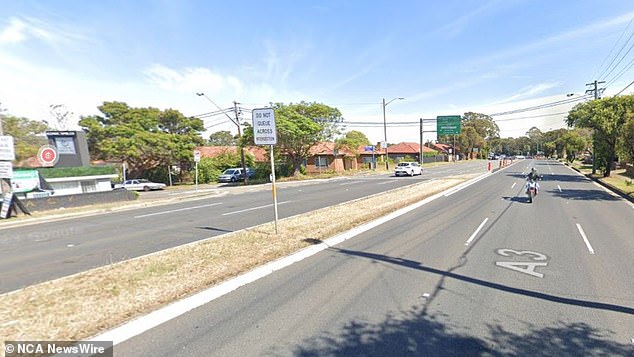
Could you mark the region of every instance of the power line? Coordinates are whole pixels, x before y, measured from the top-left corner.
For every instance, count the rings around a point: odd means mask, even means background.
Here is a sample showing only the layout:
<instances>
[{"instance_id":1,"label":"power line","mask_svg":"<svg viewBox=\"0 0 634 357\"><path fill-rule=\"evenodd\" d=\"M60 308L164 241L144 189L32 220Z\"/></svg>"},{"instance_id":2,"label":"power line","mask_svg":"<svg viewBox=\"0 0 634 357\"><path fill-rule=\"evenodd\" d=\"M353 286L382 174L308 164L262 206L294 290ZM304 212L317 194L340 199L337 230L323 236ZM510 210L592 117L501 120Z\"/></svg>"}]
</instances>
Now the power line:
<instances>
[{"instance_id":1,"label":"power line","mask_svg":"<svg viewBox=\"0 0 634 357\"><path fill-rule=\"evenodd\" d=\"M617 40L613 45L610 51L606 57L603 60L598 68L599 70L604 67L603 66L607 60L613 54L614 50L623 37L627 31L627 30L634 20L634 15L628 24L623 30L621 34ZM611 64L606 67L600 75L597 75L597 73L592 77L597 78L605 78L605 73L614 61L616 58L616 54L614 58L613 58ZM623 48L622 46L621 51Z\"/></svg>"},{"instance_id":2,"label":"power line","mask_svg":"<svg viewBox=\"0 0 634 357\"><path fill-rule=\"evenodd\" d=\"M519 113L541 109L543 109L571 103L584 100L589 98L588 94L583 96L574 98L565 99L553 102L537 105L530 107L513 110L508 111L504 112L489 114L490 117L497 116L501 116Z\"/></svg>"},{"instance_id":3,"label":"power line","mask_svg":"<svg viewBox=\"0 0 634 357\"><path fill-rule=\"evenodd\" d=\"M633 84L634 84L634 81L633 81L625 87L615 95L615 97L619 95Z\"/></svg>"}]
</instances>

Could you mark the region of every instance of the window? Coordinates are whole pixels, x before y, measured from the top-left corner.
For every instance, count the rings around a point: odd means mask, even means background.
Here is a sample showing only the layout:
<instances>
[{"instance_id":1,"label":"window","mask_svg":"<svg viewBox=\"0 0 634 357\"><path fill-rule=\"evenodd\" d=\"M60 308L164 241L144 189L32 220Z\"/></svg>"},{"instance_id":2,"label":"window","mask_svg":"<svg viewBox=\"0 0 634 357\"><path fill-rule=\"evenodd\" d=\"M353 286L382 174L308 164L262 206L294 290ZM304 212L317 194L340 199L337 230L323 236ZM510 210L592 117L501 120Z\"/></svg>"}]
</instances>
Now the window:
<instances>
[{"instance_id":1,"label":"window","mask_svg":"<svg viewBox=\"0 0 634 357\"><path fill-rule=\"evenodd\" d=\"M321 157L319 156L315 158L315 166L318 167L328 167L328 162L327 157Z\"/></svg>"}]
</instances>

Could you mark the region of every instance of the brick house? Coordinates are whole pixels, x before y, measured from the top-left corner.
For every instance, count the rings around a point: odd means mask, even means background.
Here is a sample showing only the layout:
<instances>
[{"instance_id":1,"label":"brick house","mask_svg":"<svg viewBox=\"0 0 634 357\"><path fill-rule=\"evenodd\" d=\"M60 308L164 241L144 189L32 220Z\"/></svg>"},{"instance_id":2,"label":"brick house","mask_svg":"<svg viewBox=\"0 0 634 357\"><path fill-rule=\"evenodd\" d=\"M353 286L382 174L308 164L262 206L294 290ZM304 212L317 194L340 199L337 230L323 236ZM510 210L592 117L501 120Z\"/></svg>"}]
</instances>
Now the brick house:
<instances>
[{"instance_id":1,"label":"brick house","mask_svg":"<svg viewBox=\"0 0 634 357\"><path fill-rule=\"evenodd\" d=\"M358 166L355 153L345 148L341 148L337 149L335 142L320 142L309 149L310 156L304 163L307 173L318 173L326 171L336 172L340 172L348 170L356 170Z\"/></svg>"}]
</instances>

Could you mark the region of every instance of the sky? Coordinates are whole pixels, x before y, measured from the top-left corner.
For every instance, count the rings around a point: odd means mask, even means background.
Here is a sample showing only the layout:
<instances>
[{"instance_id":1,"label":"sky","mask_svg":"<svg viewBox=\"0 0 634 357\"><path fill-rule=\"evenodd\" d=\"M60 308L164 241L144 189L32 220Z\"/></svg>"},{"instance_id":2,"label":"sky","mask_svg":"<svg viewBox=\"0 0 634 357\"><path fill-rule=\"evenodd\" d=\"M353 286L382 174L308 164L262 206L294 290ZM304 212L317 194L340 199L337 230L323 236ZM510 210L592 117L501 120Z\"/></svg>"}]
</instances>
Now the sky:
<instances>
[{"instance_id":1,"label":"sky","mask_svg":"<svg viewBox=\"0 0 634 357\"><path fill-rule=\"evenodd\" d=\"M0 108L10 115L54 122L49 106L60 105L71 114L68 129L78 129L77 122L82 116L101 114L97 107L107 101L122 101L133 107L173 108L188 116L202 117L209 133L222 130L238 131L225 114L213 116L203 114L233 107L236 100L242 121L251 121L250 109L267 107L271 103L319 102L341 110L346 130L360 130L373 142L386 140L391 143L419 141L419 119L433 119L440 115L461 115L469 111L491 115L498 125L502 137L520 137L534 126L545 132L564 127L566 113L574 105L587 100L587 83L603 80L604 96L633 93L634 86L626 88L634 79L634 22L634 2L630 0L456 0L348 1L344 0L278 1L193 1L185 0L23 1L0 0ZM435 140L435 120L424 120L424 141Z\"/></svg>"}]
</instances>

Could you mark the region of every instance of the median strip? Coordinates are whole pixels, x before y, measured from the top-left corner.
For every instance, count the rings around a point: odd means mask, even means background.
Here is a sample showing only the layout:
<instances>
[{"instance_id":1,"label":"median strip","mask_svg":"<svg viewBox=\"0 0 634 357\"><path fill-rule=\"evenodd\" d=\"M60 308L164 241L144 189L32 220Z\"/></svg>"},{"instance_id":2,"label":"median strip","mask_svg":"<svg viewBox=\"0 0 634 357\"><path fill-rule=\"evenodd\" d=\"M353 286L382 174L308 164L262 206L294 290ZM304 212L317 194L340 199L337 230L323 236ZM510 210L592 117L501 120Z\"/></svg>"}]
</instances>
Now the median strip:
<instances>
[{"instance_id":1,"label":"median strip","mask_svg":"<svg viewBox=\"0 0 634 357\"><path fill-rule=\"evenodd\" d=\"M174 248L47 282L27 287L23 289L0 295L0 334L7 340L82 340L119 325L124 322L251 270L266 263L291 254L337 234L383 216L461 183L474 176L470 175L420 183L369 197L280 220L278 235L273 234L273 222ZM315 227L312 231L305 227Z\"/></svg>"}]
</instances>

